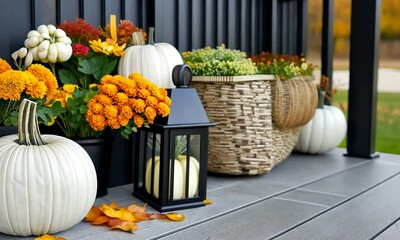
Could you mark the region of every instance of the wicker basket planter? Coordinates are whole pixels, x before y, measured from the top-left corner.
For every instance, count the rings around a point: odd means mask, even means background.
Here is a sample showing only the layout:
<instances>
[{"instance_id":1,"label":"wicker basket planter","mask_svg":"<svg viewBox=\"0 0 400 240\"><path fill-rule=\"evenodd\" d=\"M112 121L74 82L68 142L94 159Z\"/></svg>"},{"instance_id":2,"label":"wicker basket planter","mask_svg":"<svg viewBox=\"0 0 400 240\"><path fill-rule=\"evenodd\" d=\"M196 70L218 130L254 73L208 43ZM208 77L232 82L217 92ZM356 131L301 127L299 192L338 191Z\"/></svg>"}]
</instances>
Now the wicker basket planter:
<instances>
[{"instance_id":1,"label":"wicker basket planter","mask_svg":"<svg viewBox=\"0 0 400 240\"><path fill-rule=\"evenodd\" d=\"M210 172L234 175L255 175L269 172L276 165L286 159L293 149L297 141L300 129L297 127L282 129L277 128L273 121L272 115L273 101L273 93L275 89L277 81L275 77L271 75L251 75L249 76L221 77L193 77L192 86L196 88L204 106L211 121L216 122L218 126L210 128L209 145L209 158L208 169Z\"/></svg>"},{"instance_id":2,"label":"wicker basket planter","mask_svg":"<svg viewBox=\"0 0 400 240\"><path fill-rule=\"evenodd\" d=\"M273 90L273 99L272 114L274 125L280 129L285 129L302 126L308 123L314 115L318 104L318 92L316 86L313 81L313 78L309 76L302 76L282 81L278 79Z\"/></svg>"}]
</instances>

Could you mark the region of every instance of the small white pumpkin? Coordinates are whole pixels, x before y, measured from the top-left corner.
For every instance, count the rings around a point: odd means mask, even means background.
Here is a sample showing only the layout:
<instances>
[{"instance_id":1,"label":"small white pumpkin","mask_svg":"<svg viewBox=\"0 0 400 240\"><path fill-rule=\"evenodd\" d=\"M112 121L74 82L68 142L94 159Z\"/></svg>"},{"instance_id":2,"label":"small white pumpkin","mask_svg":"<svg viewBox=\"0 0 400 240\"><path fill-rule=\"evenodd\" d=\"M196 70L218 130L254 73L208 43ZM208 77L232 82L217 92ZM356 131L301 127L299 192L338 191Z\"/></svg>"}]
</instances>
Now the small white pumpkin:
<instances>
[{"instance_id":1,"label":"small white pumpkin","mask_svg":"<svg viewBox=\"0 0 400 240\"><path fill-rule=\"evenodd\" d=\"M18 135L10 135L0 138L0 228L0 232L11 235L27 236L34 235L51 234L65 230L80 222L89 211L95 200L97 188L96 174L94 166L89 156L83 148L73 141L63 137L52 135L40 135L37 124L36 111L36 103L24 100L19 111L19 118ZM34 104L33 110L29 109Z\"/></svg>"},{"instance_id":2,"label":"small white pumpkin","mask_svg":"<svg viewBox=\"0 0 400 240\"><path fill-rule=\"evenodd\" d=\"M174 160L174 187L173 198L174 200L181 199L185 198L186 172L186 156L180 154L177 159ZM188 197L193 197L197 193L199 180L199 162L194 158L190 156L189 177L189 190ZM155 160L154 168L153 187L153 193L156 198L160 197L159 196L159 184L160 162L160 157L156 155ZM146 164L146 177L145 186L148 193L150 193L151 183L152 160L150 158Z\"/></svg>"},{"instance_id":3,"label":"small white pumpkin","mask_svg":"<svg viewBox=\"0 0 400 240\"><path fill-rule=\"evenodd\" d=\"M334 106L323 105L323 101L322 104L320 103L313 117L306 125L302 127L297 144L296 143L295 150L305 153L317 154L327 152L332 150L338 146L343 140L346 134L347 130L347 122L344 113L338 108Z\"/></svg>"},{"instance_id":4,"label":"small white pumpkin","mask_svg":"<svg viewBox=\"0 0 400 240\"><path fill-rule=\"evenodd\" d=\"M119 61L118 74L127 77L134 72L139 72L146 78L162 88L173 88L175 87L172 81L172 71L175 66L183 63L182 57L177 49L169 43L154 43L153 35L154 33L154 28L150 28L149 35L149 44L145 45L134 45L127 48L123 57ZM142 34L136 31L133 38L136 39ZM138 42L145 42L143 40Z\"/></svg>"}]
</instances>

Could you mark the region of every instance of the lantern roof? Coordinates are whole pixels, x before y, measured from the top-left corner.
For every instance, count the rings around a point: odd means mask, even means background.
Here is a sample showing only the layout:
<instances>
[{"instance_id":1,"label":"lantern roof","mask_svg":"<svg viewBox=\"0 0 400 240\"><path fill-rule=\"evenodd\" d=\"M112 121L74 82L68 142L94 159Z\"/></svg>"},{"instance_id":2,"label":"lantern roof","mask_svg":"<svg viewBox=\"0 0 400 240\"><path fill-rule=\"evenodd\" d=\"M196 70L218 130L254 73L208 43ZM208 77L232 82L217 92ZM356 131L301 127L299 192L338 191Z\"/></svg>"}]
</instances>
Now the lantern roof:
<instances>
[{"instance_id":1,"label":"lantern roof","mask_svg":"<svg viewBox=\"0 0 400 240\"><path fill-rule=\"evenodd\" d=\"M210 122L208 118L205 110L197 93L196 89L187 87L191 81L191 70L189 66L185 65L178 65L174 68L173 75L173 81L176 87L177 88L169 89L167 90L170 97L172 101L170 108L170 114L166 117L157 117L155 120L154 125L160 125L165 128L186 127L199 127L214 126L215 123Z\"/></svg>"}]
</instances>

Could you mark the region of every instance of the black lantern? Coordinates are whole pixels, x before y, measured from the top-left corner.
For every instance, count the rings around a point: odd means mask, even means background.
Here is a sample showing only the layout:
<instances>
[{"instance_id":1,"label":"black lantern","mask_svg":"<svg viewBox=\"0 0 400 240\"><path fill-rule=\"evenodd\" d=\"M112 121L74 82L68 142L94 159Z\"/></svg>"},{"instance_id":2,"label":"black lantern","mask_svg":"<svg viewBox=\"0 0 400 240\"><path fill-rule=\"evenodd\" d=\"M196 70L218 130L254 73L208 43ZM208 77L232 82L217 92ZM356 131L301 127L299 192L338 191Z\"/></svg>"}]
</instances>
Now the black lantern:
<instances>
[{"instance_id":1,"label":"black lantern","mask_svg":"<svg viewBox=\"0 0 400 240\"><path fill-rule=\"evenodd\" d=\"M208 147L208 128L216 124L209 122L208 118L195 89L187 87L191 81L191 68L186 65L177 65L173 70L173 81L176 88L167 90L172 102L169 117L156 118L154 123L148 128L139 129L136 140L136 155L134 163L134 189L133 194L160 212L203 206L206 198Z\"/></svg>"}]
</instances>

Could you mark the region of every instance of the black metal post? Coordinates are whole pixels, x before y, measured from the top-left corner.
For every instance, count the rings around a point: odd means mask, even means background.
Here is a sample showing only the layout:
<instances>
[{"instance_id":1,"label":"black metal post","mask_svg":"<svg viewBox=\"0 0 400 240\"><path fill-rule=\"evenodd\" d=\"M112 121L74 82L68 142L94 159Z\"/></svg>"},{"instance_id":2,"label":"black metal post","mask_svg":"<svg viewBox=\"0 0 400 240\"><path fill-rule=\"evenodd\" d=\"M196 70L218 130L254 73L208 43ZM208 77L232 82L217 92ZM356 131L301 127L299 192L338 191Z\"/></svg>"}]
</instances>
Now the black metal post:
<instances>
[{"instance_id":1,"label":"black metal post","mask_svg":"<svg viewBox=\"0 0 400 240\"><path fill-rule=\"evenodd\" d=\"M296 54L299 55L303 54L306 55L307 53L307 41L308 11L308 7L307 0L298 0L297 3L297 40L296 47L297 49Z\"/></svg>"},{"instance_id":2,"label":"black metal post","mask_svg":"<svg viewBox=\"0 0 400 240\"><path fill-rule=\"evenodd\" d=\"M377 78L378 66L379 44L381 0L372 0L368 1L358 0L352 0L351 27L350 58L350 80L348 105L348 115L347 156L370 158L379 157L375 152L376 107L377 109Z\"/></svg>"},{"instance_id":3,"label":"black metal post","mask_svg":"<svg viewBox=\"0 0 400 240\"><path fill-rule=\"evenodd\" d=\"M322 38L321 61L322 66L321 71L321 75L327 76L329 80L329 89L332 89L333 73L333 37L334 7L334 0L323 0L323 17ZM325 104L328 106L329 102L325 100Z\"/></svg>"}]
</instances>

